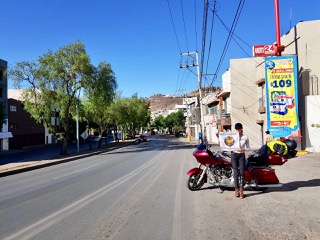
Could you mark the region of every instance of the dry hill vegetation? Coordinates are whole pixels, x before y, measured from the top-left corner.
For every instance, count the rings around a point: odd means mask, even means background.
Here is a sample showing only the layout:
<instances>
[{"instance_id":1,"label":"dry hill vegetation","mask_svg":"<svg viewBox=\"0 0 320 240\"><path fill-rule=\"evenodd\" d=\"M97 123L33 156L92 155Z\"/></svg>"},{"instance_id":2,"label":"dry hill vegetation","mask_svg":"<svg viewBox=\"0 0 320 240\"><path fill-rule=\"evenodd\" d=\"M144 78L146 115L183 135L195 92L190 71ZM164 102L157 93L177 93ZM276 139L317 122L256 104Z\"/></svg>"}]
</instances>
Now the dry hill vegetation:
<instances>
[{"instance_id":1,"label":"dry hill vegetation","mask_svg":"<svg viewBox=\"0 0 320 240\"><path fill-rule=\"evenodd\" d=\"M183 98L181 97L175 97L167 96L159 94L157 94L150 97L149 96L150 106L150 111L152 112L165 109L167 110L171 110L175 109L175 106L181 104L182 104Z\"/></svg>"},{"instance_id":2,"label":"dry hill vegetation","mask_svg":"<svg viewBox=\"0 0 320 240\"><path fill-rule=\"evenodd\" d=\"M199 95L199 91L197 90L193 90L185 96L184 97L180 96L168 96L161 94L155 94L150 97L149 96L150 106L150 111L152 112L165 109L168 110L174 110L176 105L183 104L183 98L186 97L198 97ZM202 95L204 96L209 93L213 93L218 91L221 88L213 86L209 87L204 87L202 90Z\"/></svg>"}]
</instances>

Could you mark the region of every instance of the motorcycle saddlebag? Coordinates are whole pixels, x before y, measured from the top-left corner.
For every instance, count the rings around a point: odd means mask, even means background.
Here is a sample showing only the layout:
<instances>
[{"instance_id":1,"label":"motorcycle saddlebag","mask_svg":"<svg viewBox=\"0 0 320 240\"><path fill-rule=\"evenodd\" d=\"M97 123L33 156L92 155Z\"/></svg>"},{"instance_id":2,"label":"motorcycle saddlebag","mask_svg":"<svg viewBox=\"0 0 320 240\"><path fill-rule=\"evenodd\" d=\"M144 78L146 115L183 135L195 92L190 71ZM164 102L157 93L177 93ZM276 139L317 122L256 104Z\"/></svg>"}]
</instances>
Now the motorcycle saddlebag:
<instances>
[{"instance_id":1,"label":"motorcycle saddlebag","mask_svg":"<svg viewBox=\"0 0 320 240\"><path fill-rule=\"evenodd\" d=\"M276 175L274 169L266 168L254 168L250 170L251 174L251 177L255 179L259 184L275 184L279 183L279 180Z\"/></svg>"},{"instance_id":2,"label":"motorcycle saddlebag","mask_svg":"<svg viewBox=\"0 0 320 240\"><path fill-rule=\"evenodd\" d=\"M287 161L286 157L278 155L279 154L274 153L270 153L268 156L268 162L267 160L268 165L282 165Z\"/></svg>"}]
</instances>

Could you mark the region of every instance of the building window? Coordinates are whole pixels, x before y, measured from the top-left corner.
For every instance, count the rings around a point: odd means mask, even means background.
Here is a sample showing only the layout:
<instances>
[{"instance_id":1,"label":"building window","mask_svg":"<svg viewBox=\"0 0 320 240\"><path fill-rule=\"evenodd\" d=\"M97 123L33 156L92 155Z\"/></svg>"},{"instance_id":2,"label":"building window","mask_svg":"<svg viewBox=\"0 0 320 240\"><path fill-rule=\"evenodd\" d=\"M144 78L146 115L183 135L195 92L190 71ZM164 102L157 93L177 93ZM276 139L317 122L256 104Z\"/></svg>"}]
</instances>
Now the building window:
<instances>
[{"instance_id":1,"label":"building window","mask_svg":"<svg viewBox=\"0 0 320 240\"><path fill-rule=\"evenodd\" d=\"M10 125L10 129L17 129L17 123L11 123Z\"/></svg>"},{"instance_id":2,"label":"building window","mask_svg":"<svg viewBox=\"0 0 320 240\"><path fill-rule=\"evenodd\" d=\"M3 88L0 88L0 98L3 98Z\"/></svg>"},{"instance_id":3,"label":"building window","mask_svg":"<svg viewBox=\"0 0 320 240\"><path fill-rule=\"evenodd\" d=\"M4 80L3 79L3 71L0 71L0 81Z\"/></svg>"},{"instance_id":4,"label":"building window","mask_svg":"<svg viewBox=\"0 0 320 240\"><path fill-rule=\"evenodd\" d=\"M12 112L16 112L17 111L17 107L12 105L10 105L10 111Z\"/></svg>"}]
</instances>

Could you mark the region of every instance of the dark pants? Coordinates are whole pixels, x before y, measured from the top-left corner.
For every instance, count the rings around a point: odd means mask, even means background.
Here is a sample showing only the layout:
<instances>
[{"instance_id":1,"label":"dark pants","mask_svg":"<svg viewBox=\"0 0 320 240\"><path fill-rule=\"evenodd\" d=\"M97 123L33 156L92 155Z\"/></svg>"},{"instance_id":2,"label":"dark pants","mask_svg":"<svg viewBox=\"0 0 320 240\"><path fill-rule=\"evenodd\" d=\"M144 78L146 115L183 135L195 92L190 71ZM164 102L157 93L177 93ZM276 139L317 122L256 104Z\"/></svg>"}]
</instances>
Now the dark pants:
<instances>
[{"instance_id":1,"label":"dark pants","mask_svg":"<svg viewBox=\"0 0 320 240\"><path fill-rule=\"evenodd\" d=\"M233 165L234 178L234 182L235 188L243 188L244 184L244 178L245 160L245 154L243 153L232 153L231 159L232 167Z\"/></svg>"}]
</instances>

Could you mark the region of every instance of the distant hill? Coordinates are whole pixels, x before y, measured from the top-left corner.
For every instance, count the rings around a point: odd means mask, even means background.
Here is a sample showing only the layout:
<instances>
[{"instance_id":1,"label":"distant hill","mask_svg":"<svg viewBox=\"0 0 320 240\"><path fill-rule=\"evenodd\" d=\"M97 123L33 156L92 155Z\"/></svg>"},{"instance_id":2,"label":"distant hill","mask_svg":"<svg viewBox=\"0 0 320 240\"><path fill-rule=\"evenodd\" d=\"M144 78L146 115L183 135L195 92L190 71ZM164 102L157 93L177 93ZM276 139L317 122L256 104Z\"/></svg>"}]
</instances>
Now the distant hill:
<instances>
[{"instance_id":1,"label":"distant hill","mask_svg":"<svg viewBox=\"0 0 320 240\"><path fill-rule=\"evenodd\" d=\"M175 109L175 106L179 104L182 104L183 100L183 97L179 97L167 96L159 94L157 94L150 97L149 96L150 107L150 111L153 112L161 110L171 110Z\"/></svg>"},{"instance_id":2,"label":"distant hill","mask_svg":"<svg viewBox=\"0 0 320 240\"><path fill-rule=\"evenodd\" d=\"M161 110L174 110L176 105L183 104L183 99L184 97L180 96L171 96L160 94L155 94L150 97L149 96L150 106L150 111L153 112ZM208 93L217 92L220 88L218 87L206 87L202 89L202 95L204 96ZM192 91L188 94L185 97L198 97L199 95L199 91L197 90L193 90L195 91Z\"/></svg>"}]
</instances>

